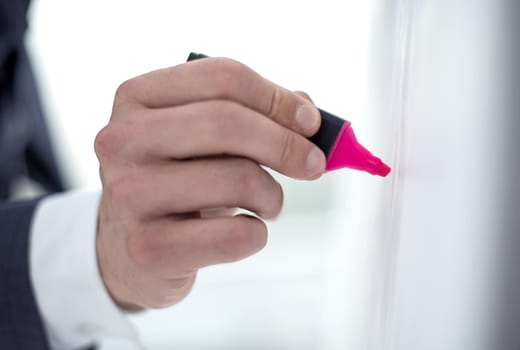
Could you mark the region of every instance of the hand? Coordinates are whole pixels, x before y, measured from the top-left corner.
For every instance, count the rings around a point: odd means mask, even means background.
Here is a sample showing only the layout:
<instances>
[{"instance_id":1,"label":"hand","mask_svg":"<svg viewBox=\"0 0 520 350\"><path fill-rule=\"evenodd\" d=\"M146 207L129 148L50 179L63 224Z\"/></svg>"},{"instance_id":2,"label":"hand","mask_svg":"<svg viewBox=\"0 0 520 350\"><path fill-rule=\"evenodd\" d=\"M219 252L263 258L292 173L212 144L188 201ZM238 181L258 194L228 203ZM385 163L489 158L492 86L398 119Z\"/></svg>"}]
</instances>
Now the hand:
<instances>
[{"instance_id":1,"label":"hand","mask_svg":"<svg viewBox=\"0 0 520 350\"><path fill-rule=\"evenodd\" d=\"M318 130L320 122L318 110L305 98L269 82L247 67L235 61L221 58L208 58L149 73L129 80L117 89L110 123L98 133L95 142L95 150L100 163L100 173L103 189L99 212L97 251L100 270L107 289L115 301L125 308L156 308L175 304L188 294L194 282L197 270L208 265L237 261L259 251L266 243L267 231L263 220L252 216L223 214L224 209L237 207L246 209L265 219L275 218L281 210L283 198L281 187L260 165L264 165L293 178L316 179L325 171L325 155L306 138ZM206 209L219 215L201 215Z\"/></svg>"}]
</instances>

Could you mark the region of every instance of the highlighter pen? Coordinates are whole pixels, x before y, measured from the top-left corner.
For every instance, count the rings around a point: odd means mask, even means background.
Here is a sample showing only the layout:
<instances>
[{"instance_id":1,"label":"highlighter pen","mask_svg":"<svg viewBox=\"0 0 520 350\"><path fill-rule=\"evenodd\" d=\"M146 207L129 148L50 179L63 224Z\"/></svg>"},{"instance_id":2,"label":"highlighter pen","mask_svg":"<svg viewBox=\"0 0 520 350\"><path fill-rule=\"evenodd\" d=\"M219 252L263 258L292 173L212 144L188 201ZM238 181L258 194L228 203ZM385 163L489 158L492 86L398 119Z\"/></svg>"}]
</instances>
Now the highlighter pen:
<instances>
[{"instance_id":1,"label":"highlighter pen","mask_svg":"<svg viewBox=\"0 0 520 350\"><path fill-rule=\"evenodd\" d=\"M323 110L318 108L321 118L321 126L315 135L308 139L321 149L324 153L326 157L326 171L330 171L342 168L349 168L367 172L373 175L377 175L386 177L392 169L379 158L373 155L357 141L352 128L351 123ZM208 58L209 56L191 52L187 60L188 61L199 59Z\"/></svg>"}]
</instances>

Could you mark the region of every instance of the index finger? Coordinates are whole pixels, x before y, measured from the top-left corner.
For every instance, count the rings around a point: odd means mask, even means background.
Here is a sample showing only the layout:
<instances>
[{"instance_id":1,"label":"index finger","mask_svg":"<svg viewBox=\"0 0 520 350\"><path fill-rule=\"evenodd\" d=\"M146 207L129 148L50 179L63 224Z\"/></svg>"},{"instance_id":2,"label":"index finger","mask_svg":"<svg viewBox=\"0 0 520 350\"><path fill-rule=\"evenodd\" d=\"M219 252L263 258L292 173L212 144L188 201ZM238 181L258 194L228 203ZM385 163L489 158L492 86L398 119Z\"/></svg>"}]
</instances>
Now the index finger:
<instances>
[{"instance_id":1,"label":"index finger","mask_svg":"<svg viewBox=\"0 0 520 350\"><path fill-rule=\"evenodd\" d=\"M292 92L269 81L242 63L226 58L205 58L169 68L161 69L142 75L123 83L118 92L120 98L132 99L147 107L154 108L163 108L209 100L229 100L243 105L260 113L280 124L308 137L313 135L319 128L321 120L318 110L311 102L296 93Z\"/></svg>"}]
</instances>

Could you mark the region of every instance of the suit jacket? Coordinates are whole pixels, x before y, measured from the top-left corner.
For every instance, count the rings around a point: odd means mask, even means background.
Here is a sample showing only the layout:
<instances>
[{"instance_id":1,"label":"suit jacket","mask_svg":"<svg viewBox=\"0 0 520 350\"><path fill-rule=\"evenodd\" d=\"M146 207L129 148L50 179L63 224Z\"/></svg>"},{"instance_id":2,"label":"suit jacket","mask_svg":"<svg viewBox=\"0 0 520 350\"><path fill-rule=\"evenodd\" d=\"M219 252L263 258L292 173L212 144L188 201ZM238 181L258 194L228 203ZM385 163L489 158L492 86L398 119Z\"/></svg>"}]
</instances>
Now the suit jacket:
<instances>
[{"instance_id":1,"label":"suit jacket","mask_svg":"<svg viewBox=\"0 0 520 350\"><path fill-rule=\"evenodd\" d=\"M32 216L38 200L19 202L8 202L12 182L23 176L33 179L49 192L63 191L63 185L52 150L37 94L36 87L24 44L24 34L27 26L26 15L30 0L0 0L0 349L13 350L49 350L48 343L34 295L29 276L29 233Z\"/></svg>"},{"instance_id":2,"label":"suit jacket","mask_svg":"<svg viewBox=\"0 0 520 350\"><path fill-rule=\"evenodd\" d=\"M49 192L63 191L63 185L51 146L28 57L24 45L24 35L26 27L26 12L29 4L29 0L0 0L0 199L8 199L12 182L23 176L28 177L39 183Z\"/></svg>"},{"instance_id":3,"label":"suit jacket","mask_svg":"<svg viewBox=\"0 0 520 350\"><path fill-rule=\"evenodd\" d=\"M28 240L29 227L31 222L31 218L37 201L3 203L0 208L0 223L1 227L0 242L0 348L8 350L48 350L47 340L44 332L40 315L36 305L29 277Z\"/></svg>"}]
</instances>

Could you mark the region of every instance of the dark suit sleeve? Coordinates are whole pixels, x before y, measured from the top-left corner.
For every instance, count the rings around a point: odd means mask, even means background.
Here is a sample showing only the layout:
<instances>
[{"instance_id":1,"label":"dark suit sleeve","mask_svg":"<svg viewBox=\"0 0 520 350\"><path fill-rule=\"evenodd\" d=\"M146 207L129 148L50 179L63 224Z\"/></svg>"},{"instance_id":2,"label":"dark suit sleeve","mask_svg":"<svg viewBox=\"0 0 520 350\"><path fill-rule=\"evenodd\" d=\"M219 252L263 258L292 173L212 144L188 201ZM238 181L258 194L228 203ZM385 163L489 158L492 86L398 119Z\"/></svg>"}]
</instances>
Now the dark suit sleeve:
<instances>
[{"instance_id":1,"label":"dark suit sleeve","mask_svg":"<svg viewBox=\"0 0 520 350\"><path fill-rule=\"evenodd\" d=\"M32 217L38 200L23 202L0 202L0 348L14 350L49 350L48 344L39 312L36 303L29 276L29 234Z\"/></svg>"},{"instance_id":2,"label":"dark suit sleeve","mask_svg":"<svg viewBox=\"0 0 520 350\"><path fill-rule=\"evenodd\" d=\"M13 350L50 350L39 311L36 302L31 284L29 266L29 236L32 218L39 200L11 202L0 201L0 349Z\"/></svg>"}]
</instances>

